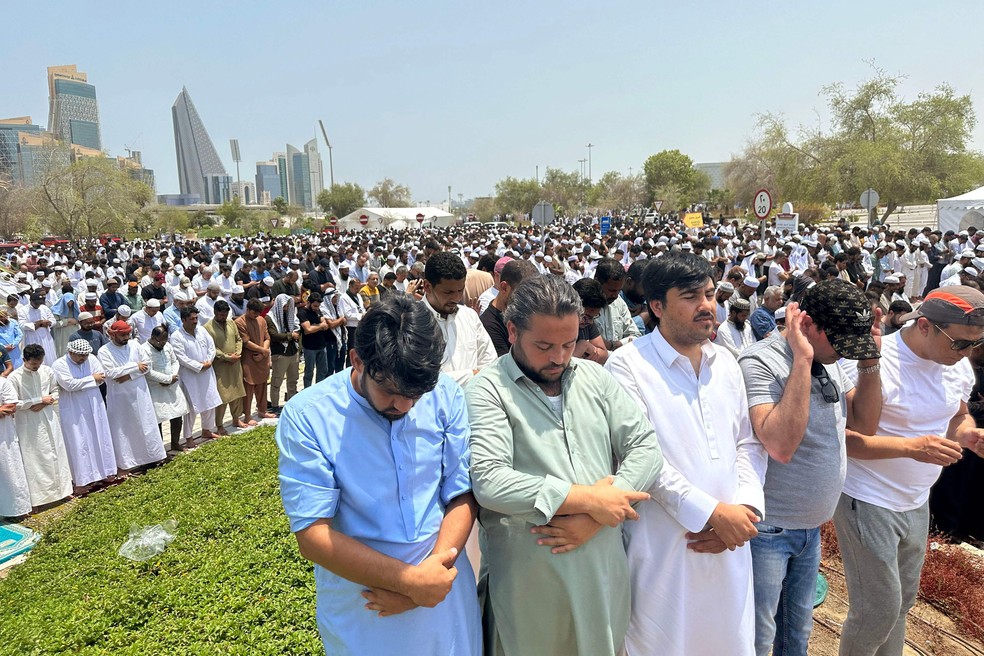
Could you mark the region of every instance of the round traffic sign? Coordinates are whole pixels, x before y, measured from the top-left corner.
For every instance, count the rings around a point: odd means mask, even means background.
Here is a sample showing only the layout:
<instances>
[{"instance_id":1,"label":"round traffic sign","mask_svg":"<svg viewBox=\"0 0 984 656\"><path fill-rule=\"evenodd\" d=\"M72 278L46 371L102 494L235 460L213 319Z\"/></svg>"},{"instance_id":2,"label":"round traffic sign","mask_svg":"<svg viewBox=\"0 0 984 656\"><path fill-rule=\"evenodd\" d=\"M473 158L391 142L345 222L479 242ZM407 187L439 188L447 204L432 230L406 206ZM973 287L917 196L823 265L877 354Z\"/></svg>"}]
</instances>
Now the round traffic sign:
<instances>
[{"instance_id":1,"label":"round traffic sign","mask_svg":"<svg viewBox=\"0 0 984 656\"><path fill-rule=\"evenodd\" d=\"M762 219L766 219L769 215L772 209L772 197L768 190L764 189L760 189L755 195L753 203L753 209L757 218Z\"/></svg>"},{"instance_id":2,"label":"round traffic sign","mask_svg":"<svg viewBox=\"0 0 984 656\"><path fill-rule=\"evenodd\" d=\"M337 225L338 221L337 217L333 215L329 219L329 224L333 226Z\"/></svg>"},{"instance_id":3,"label":"round traffic sign","mask_svg":"<svg viewBox=\"0 0 984 656\"><path fill-rule=\"evenodd\" d=\"M359 221L362 226L366 226L367 225L369 221L369 217L367 215L363 214L364 215L360 215Z\"/></svg>"},{"instance_id":4,"label":"round traffic sign","mask_svg":"<svg viewBox=\"0 0 984 656\"><path fill-rule=\"evenodd\" d=\"M416 221L420 224L422 224L425 218L424 214L420 213L419 212L416 216Z\"/></svg>"},{"instance_id":5,"label":"round traffic sign","mask_svg":"<svg viewBox=\"0 0 984 656\"><path fill-rule=\"evenodd\" d=\"M860 202L861 206L870 211L872 209L878 206L879 200L879 194L873 189L869 188L860 195Z\"/></svg>"}]
</instances>

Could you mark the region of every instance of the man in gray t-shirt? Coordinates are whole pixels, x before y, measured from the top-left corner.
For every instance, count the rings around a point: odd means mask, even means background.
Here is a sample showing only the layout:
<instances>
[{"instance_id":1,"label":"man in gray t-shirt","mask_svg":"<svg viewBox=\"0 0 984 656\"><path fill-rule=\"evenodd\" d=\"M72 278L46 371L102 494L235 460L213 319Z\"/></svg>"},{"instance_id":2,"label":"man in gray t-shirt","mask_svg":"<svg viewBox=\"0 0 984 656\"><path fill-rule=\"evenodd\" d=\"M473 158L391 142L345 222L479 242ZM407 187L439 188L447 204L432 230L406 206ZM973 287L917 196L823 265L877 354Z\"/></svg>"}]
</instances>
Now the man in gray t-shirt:
<instances>
[{"instance_id":1,"label":"man in gray t-shirt","mask_svg":"<svg viewBox=\"0 0 984 656\"><path fill-rule=\"evenodd\" d=\"M844 480L846 467L844 436L846 426L870 435L877 425L881 406L879 364L877 317L873 318L868 301L861 291L844 281L832 280L812 286L804 296L801 307L791 303L786 312L786 333L776 333L744 350L739 360L745 383L752 427L770 455L765 483L765 518L757 525L758 535L751 540L756 616L756 653L765 656L771 649L774 656L805 656L812 627L813 596L820 559L820 525L833 516ZM842 358L858 360L860 375L856 389L845 377L837 361Z\"/></svg>"}]
</instances>

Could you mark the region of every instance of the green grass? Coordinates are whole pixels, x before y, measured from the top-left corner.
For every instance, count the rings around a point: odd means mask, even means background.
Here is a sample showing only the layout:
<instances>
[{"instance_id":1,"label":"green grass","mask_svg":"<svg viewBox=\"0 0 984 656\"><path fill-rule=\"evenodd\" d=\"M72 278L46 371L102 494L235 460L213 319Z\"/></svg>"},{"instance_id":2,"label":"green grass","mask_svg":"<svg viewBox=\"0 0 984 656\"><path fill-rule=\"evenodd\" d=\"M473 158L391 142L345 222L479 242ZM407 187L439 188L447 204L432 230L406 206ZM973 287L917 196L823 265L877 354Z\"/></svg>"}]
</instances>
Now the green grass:
<instances>
[{"instance_id":1,"label":"green grass","mask_svg":"<svg viewBox=\"0 0 984 656\"><path fill-rule=\"evenodd\" d=\"M0 654L30 655L35 654L170 654L318 654L323 652L316 628L312 566L300 557L280 504L277 480L277 455L272 428L263 427L208 445L116 487L73 503L67 511L43 515L30 523L45 535L28 560L0 582ZM159 557L143 563L134 563L116 554L132 524L151 525L173 518L179 522L178 536Z\"/></svg>"}]
</instances>

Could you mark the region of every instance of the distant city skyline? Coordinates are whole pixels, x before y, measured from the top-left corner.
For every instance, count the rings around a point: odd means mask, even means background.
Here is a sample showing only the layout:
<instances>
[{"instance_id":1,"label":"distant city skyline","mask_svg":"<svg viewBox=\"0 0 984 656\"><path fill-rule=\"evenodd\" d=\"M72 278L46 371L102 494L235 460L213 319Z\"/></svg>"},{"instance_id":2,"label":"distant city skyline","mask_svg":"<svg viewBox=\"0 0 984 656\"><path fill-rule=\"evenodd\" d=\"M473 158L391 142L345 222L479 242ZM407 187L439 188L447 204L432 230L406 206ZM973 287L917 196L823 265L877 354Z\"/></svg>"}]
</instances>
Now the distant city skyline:
<instances>
[{"instance_id":1,"label":"distant city skyline","mask_svg":"<svg viewBox=\"0 0 984 656\"><path fill-rule=\"evenodd\" d=\"M984 43L977 36L975 22L953 19L979 14L980 3L963 0L876 2L777 3L753 7L717 0L691 4L629 0L609 6L575 0L562 7L513 2L461 6L448 3L306 3L296 0L228 9L184 0L114 6L112 10L81 12L69 0L49 0L42 20L31 6L15 3L3 14L12 26L44 22L46 40L30 29L8 30L0 48L5 66L0 88L0 117L34 117L33 123L51 130L46 68L74 63L98 91L98 134L101 148L114 156L131 149L142 152L144 166L155 171L159 194L180 191L170 108L177 89L188 86L227 171L234 168L226 145L231 137L240 140L245 180L254 177L253 166L293 143L324 143L317 122L323 120L334 150L335 180L369 187L387 176L408 186L417 202L446 200L449 184L454 198L487 196L505 176L529 178L551 167L577 172L591 142L592 178L611 170L639 173L646 157L663 149L679 149L698 163L723 162L742 150L761 112L781 112L791 126L825 127L830 121L821 87L841 81L848 90L874 74L873 66L907 77L898 90L907 99L945 82L972 99L978 112L984 111ZM969 141L976 150L984 148L984 126L979 121ZM305 48L291 52L283 37Z\"/></svg>"}]
</instances>

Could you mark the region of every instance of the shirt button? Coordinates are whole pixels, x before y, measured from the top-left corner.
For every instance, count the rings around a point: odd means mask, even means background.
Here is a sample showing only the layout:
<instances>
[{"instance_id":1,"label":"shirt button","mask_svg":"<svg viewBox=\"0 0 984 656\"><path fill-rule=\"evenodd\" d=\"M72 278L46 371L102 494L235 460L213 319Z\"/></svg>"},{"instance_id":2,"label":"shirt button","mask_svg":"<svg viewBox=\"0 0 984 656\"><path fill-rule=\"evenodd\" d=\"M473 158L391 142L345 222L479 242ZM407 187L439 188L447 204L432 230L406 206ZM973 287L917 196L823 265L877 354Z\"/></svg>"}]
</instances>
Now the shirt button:
<instances>
[{"instance_id":1,"label":"shirt button","mask_svg":"<svg viewBox=\"0 0 984 656\"><path fill-rule=\"evenodd\" d=\"M399 468L400 471L404 470L404 466L402 465L400 465Z\"/></svg>"},{"instance_id":2,"label":"shirt button","mask_svg":"<svg viewBox=\"0 0 984 656\"><path fill-rule=\"evenodd\" d=\"M406 500L407 499L407 495L402 495L401 498L402 500Z\"/></svg>"}]
</instances>

